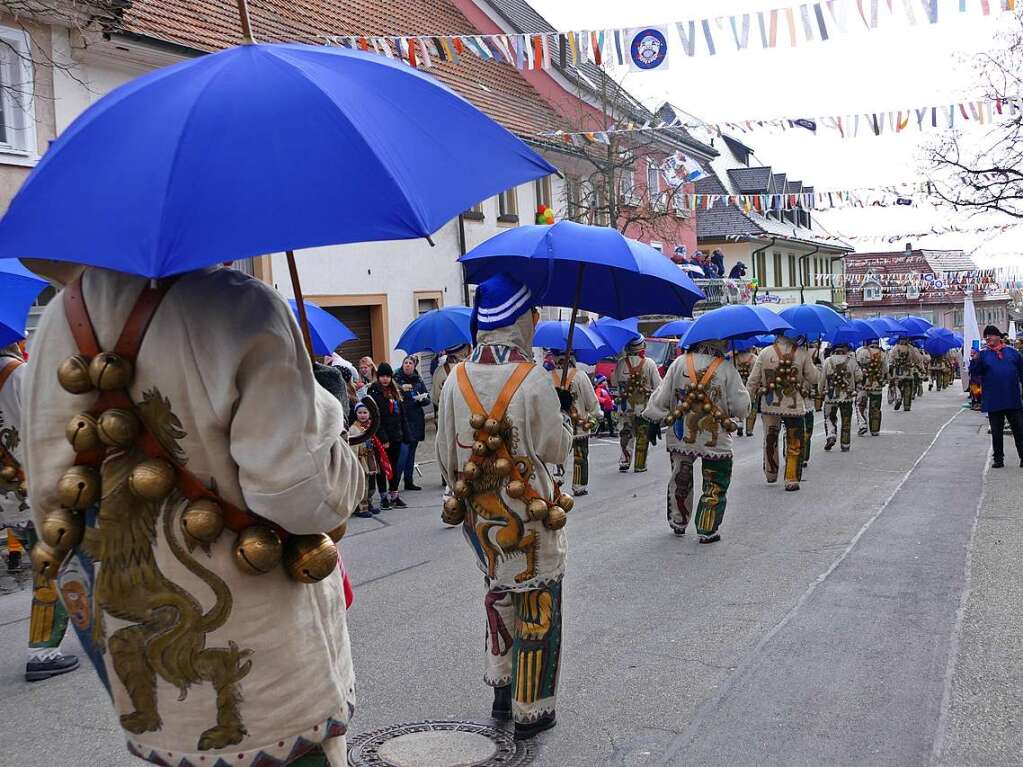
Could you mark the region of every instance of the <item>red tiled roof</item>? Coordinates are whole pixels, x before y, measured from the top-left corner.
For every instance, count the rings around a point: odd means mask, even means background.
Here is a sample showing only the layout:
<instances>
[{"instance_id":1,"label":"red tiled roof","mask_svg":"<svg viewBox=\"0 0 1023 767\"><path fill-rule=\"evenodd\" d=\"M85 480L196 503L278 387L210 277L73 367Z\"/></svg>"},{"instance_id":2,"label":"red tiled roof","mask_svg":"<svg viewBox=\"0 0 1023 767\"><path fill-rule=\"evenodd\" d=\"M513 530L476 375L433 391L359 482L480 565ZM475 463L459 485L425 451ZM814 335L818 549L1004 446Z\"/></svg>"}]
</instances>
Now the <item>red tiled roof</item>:
<instances>
[{"instance_id":1,"label":"red tiled roof","mask_svg":"<svg viewBox=\"0 0 1023 767\"><path fill-rule=\"evenodd\" d=\"M253 33L259 42L288 42L323 43L325 36L360 34L376 35L445 34L471 33L475 31L461 12L448 0L287 0L256 0L248 5ZM503 63L485 62L468 53L458 64L439 62L426 71L454 90L505 127L524 138L565 125L513 66ZM235 3L231 0L134 0L123 14L123 31L203 51L215 51L241 42L241 28Z\"/></svg>"}]
</instances>

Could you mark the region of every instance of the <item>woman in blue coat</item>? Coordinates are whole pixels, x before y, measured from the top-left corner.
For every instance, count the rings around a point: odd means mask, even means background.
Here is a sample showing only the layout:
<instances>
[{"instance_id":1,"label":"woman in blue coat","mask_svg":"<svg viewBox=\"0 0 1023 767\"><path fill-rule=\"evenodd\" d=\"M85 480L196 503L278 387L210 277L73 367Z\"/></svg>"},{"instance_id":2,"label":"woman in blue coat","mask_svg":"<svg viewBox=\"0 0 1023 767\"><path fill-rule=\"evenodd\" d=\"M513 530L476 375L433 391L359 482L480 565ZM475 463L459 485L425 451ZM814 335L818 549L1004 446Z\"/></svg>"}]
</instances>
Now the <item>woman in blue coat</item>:
<instances>
[{"instance_id":1,"label":"woman in blue coat","mask_svg":"<svg viewBox=\"0 0 1023 767\"><path fill-rule=\"evenodd\" d=\"M982 387L982 409L988 416L991 427L993 451L993 468L1002 468L1004 464L1004 423L1009 423L1020 460L1020 466L1023 467L1023 389L1023 356L1012 347L1004 343L1004 336L997 327L990 325L984 329L986 348L972 353L969 369L970 377L979 377Z\"/></svg>"},{"instance_id":2,"label":"woman in blue coat","mask_svg":"<svg viewBox=\"0 0 1023 767\"><path fill-rule=\"evenodd\" d=\"M414 483L415 458L418 444L425 440L425 408L430 405L430 397L417 367L418 359L412 355L405 358L399 371L395 377L395 381L402 393L408 431L408 439L404 447L401 468L404 479L404 489L408 491L417 491L422 489Z\"/></svg>"}]
</instances>

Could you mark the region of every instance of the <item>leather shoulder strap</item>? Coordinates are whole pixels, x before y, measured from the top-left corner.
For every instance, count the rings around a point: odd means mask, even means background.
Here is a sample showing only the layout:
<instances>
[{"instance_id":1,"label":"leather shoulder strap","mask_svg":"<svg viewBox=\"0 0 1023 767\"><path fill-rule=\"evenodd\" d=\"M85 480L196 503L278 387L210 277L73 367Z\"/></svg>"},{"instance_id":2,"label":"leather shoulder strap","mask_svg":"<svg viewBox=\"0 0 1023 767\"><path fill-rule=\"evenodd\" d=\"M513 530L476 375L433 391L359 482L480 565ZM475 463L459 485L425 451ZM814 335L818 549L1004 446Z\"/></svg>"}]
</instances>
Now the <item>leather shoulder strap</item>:
<instances>
[{"instance_id":1,"label":"leather shoulder strap","mask_svg":"<svg viewBox=\"0 0 1023 767\"><path fill-rule=\"evenodd\" d=\"M1 391L11 375L16 369L24 364L24 362L15 359L11 359L0 372L0 389Z\"/></svg>"},{"instance_id":2,"label":"leather shoulder strap","mask_svg":"<svg viewBox=\"0 0 1023 767\"><path fill-rule=\"evenodd\" d=\"M101 350L99 346L84 298L81 275L70 284L63 290L63 303L66 317L76 345L81 354L90 358L99 354Z\"/></svg>"},{"instance_id":3,"label":"leather shoulder strap","mask_svg":"<svg viewBox=\"0 0 1023 767\"><path fill-rule=\"evenodd\" d=\"M511 400L535 365L528 362L523 362L518 364L504 385L493 407L489 413L483 406L469 379L465 363L460 363L457 368L457 375L459 387L464 399L473 414L483 414L496 420L501 420L505 415Z\"/></svg>"},{"instance_id":4,"label":"leather shoulder strap","mask_svg":"<svg viewBox=\"0 0 1023 767\"><path fill-rule=\"evenodd\" d=\"M573 369L569 370L564 387L561 386L562 370L557 368L551 371L553 381L555 388L562 388L569 389L571 386L578 371L577 369Z\"/></svg>"},{"instance_id":5,"label":"leather shoulder strap","mask_svg":"<svg viewBox=\"0 0 1023 767\"><path fill-rule=\"evenodd\" d=\"M698 382L701 385L707 385L723 362L723 358L717 357L711 363L705 371L702 377ZM688 376L691 382L697 382L698 375L695 366L695 361L692 354L687 354L687 368Z\"/></svg>"}]
</instances>

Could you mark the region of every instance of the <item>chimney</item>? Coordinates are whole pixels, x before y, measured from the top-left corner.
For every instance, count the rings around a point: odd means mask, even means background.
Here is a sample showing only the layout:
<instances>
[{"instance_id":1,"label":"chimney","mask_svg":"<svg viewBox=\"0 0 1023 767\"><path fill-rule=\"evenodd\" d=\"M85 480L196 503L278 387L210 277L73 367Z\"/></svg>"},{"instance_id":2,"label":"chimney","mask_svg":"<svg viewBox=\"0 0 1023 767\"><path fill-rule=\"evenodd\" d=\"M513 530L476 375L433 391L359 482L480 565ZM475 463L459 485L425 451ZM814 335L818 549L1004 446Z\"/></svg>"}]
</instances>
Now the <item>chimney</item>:
<instances>
[{"instance_id":1,"label":"chimney","mask_svg":"<svg viewBox=\"0 0 1023 767\"><path fill-rule=\"evenodd\" d=\"M907 242L905 246L905 255L909 257L912 253L913 249L912 243Z\"/></svg>"}]
</instances>

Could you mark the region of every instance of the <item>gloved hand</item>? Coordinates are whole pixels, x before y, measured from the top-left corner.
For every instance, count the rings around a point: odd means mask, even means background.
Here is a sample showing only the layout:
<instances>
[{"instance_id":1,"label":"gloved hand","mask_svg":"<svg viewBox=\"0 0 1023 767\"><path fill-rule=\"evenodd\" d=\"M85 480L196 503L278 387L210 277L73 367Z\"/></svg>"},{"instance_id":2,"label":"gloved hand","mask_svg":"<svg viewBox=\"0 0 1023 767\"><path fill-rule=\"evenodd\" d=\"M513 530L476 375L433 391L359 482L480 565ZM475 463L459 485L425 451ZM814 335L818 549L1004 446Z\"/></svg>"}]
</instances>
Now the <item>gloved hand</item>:
<instances>
[{"instance_id":1,"label":"gloved hand","mask_svg":"<svg viewBox=\"0 0 1023 767\"><path fill-rule=\"evenodd\" d=\"M556 392L558 396L561 410L567 414L570 413L573 405L572 397L570 392L561 388L555 388Z\"/></svg>"},{"instance_id":2,"label":"gloved hand","mask_svg":"<svg viewBox=\"0 0 1023 767\"><path fill-rule=\"evenodd\" d=\"M648 440L650 445L656 445L661 436L661 426L659 422L649 422L648 420L647 425Z\"/></svg>"}]
</instances>

